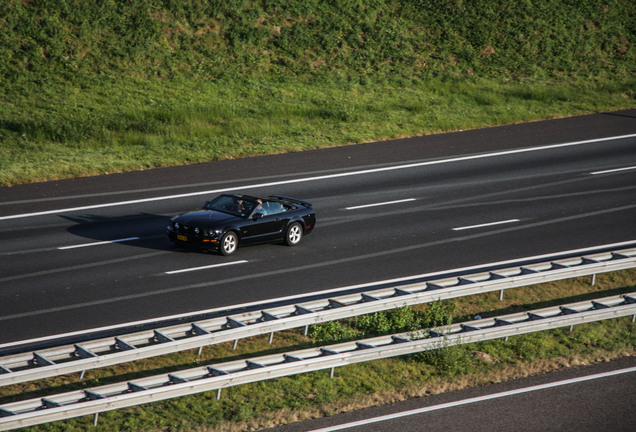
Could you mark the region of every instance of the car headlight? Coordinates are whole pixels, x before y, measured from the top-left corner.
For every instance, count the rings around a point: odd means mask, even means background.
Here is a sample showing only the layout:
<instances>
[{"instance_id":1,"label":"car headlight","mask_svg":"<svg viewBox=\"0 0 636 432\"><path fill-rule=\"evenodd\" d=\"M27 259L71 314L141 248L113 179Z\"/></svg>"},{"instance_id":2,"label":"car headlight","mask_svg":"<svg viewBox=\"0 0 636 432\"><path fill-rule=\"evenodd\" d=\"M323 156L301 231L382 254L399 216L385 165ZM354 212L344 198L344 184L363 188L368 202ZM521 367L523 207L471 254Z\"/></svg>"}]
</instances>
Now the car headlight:
<instances>
[{"instance_id":1,"label":"car headlight","mask_svg":"<svg viewBox=\"0 0 636 432\"><path fill-rule=\"evenodd\" d=\"M206 229L204 235L211 238L217 238L220 232L220 230L210 229Z\"/></svg>"},{"instance_id":2,"label":"car headlight","mask_svg":"<svg viewBox=\"0 0 636 432\"><path fill-rule=\"evenodd\" d=\"M174 228L177 230L179 230L180 226L181 225L177 222L174 223Z\"/></svg>"},{"instance_id":3,"label":"car headlight","mask_svg":"<svg viewBox=\"0 0 636 432\"><path fill-rule=\"evenodd\" d=\"M219 230L209 229L205 229L204 232L204 236L213 238L218 237L221 231Z\"/></svg>"},{"instance_id":4,"label":"car headlight","mask_svg":"<svg viewBox=\"0 0 636 432\"><path fill-rule=\"evenodd\" d=\"M194 232L197 236L198 234L199 236L200 230L197 226L194 230Z\"/></svg>"}]
</instances>

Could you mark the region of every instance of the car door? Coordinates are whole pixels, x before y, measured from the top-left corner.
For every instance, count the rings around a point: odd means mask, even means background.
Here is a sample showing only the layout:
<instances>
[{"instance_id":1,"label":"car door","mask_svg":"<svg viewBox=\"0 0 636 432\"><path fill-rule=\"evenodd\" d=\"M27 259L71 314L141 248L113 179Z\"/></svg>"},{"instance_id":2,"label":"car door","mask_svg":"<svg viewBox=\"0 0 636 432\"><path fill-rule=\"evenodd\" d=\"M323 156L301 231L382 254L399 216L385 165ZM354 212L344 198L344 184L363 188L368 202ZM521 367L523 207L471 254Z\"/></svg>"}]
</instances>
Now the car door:
<instances>
[{"instance_id":1,"label":"car door","mask_svg":"<svg viewBox=\"0 0 636 432\"><path fill-rule=\"evenodd\" d=\"M283 230L286 226L289 219L286 215L285 208L279 203L267 201L263 203L262 207L255 210L249 223L244 226L242 230L242 237L245 242L256 242L267 241L282 237Z\"/></svg>"}]
</instances>

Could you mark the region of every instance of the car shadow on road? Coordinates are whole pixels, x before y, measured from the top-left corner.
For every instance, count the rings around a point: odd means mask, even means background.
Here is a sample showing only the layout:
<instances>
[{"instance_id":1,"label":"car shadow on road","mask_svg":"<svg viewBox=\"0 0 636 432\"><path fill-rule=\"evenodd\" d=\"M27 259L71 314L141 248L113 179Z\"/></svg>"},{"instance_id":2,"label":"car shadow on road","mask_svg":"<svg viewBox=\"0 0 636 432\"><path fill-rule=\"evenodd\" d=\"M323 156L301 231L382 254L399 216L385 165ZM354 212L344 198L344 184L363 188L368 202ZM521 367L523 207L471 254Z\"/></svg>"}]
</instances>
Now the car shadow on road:
<instances>
[{"instance_id":1,"label":"car shadow on road","mask_svg":"<svg viewBox=\"0 0 636 432\"><path fill-rule=\"evenodd\" d=\"M167 216L145 213L113 217L106 217L102 215L84 214L62 217L76 224L67 229L69 233L77 237L77 245L104 242L118 243L140 248L167 251L177 251L188 252L187 250L176 248L168 239L166 235L166 226L169 219Z\"/></svg>"}]
</instances>

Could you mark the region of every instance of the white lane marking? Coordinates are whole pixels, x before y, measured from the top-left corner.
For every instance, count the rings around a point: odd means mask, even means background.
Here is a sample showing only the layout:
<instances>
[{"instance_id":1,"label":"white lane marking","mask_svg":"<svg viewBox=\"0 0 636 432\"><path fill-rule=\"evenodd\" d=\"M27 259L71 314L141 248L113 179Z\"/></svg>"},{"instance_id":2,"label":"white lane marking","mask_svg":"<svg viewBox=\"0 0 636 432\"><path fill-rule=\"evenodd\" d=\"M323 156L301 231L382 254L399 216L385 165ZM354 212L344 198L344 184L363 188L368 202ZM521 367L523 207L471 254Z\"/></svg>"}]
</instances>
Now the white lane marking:
<instances>
[{"instance_id":1,"label":"white lane marking","mask_svg":"<svg viewBox=\"0 0 636 432\"><path fill-rule=\"evenodd\" d=\"M506 397L573 384L625 374L636 372L636 367L628 368L574 378L502 392L437 405L376 417L354 422L313 430L310 432L329 432L352 428L414 415L466 405Z\"/></svg>"},{"instance_id":2,"label":"white lane marking","mask_svg":"<svg viewBox=\"0 0 636 432\"><path fill-rule=\"evenodd\" d=\"M538 151L567 147L620 139L636 137L636 134L625 135L565 143L520 149L501 151L497 152L430 161L416 163L348 172L295 179L253 184L188 193L125 201L44 211L4 216L0 216L0 221L5 220L47 215L127 205L198 196L203 195L208 195L244 189L270 187L298 183L346 177L360 175L443 164L457 162Z\"/></svg>"},{"instance_id":3,"label":"white lane marking","mask_svg":"<svg viewBox=\"0 0 636 432\"><path fill-rule=\"evenodd\" d=\"M381 206L395 204L414 201L417 199L413 198L408 198L410 199L405 199L392 201L377 203L363 205L348 207L345 208L345 210L353 210L371 207Z\"/></svg>"},{"instance_id":4,"label":"white lane marking","mask_svg":"<svg viewBox=\"0 0 636 432\"><path fill-rule=\"evenodd\" d=\"M468 226L460 227L453 228L454 231L458 231L486 227L499 225L513 223L521 221L518 219L509 219L511 220L507 220L494 222Z\"/></svg>"},{"instance_id":5,"label":"white lane marking","mask_svg":"<svg viewBox=\"0 0 636 432\"><path fill-rule=\"evenodd\" d=\"M187 272L202 270L215 268L233 265L238 264L247 263L247 260L241 260L239 261L235 261L226 263L216 264L205 266L190 268L183 269L170 271L164 273L170 275L177 274Z\"/></svg>"},{"instance_id":6,"label":"white lane marking","mask_svg":"<svg viewBox=\"0 0 636 432\"><path fill-rule=\"evenodd\" d=\"M628 170L632 170L636 169L636 166L632 166L630 167L626 167L614 169L599 171L589 173L592 175L596 175L610 173L619 172Z\"/></svg>"},{"instance_id":7,"label":"white lane marking","mask_svg":"<svg viewBox=\"0 0 636 432\"><path fill-rule=\"evenodd\" d=\"M139 240L141 237L132 237L128 238L118 239L107 241L95 242L68 246L58 247L59 250L65 250L79 248L94 246L110 244L130 241Z\"/></svg>"},{"instance_id":8,"label":"white lane marking","mask_svg":"<svg viewBox=\"0 0 636 432\"><path fill-rule=\"evenodd\" d=\"M442 270L435 272L370 282L331 289L271 299L271 302L281 302L319 295L323 295L393 283L404 282L417 279L434 277L450 273L460 273L488 267L500 266L518 262L539 260L556 256L586 253L600 249L616 249L636 243L636 239L628 241L591 247L514 259L453 269ZM233 309L242 309L264 304L270 300L259 301L204 310L137 321L78 331L57 335L45 336L23 341L17 341L0 344L0 349L26 344L36 343L50 340L71 337L88 333L100 332L144 325L164 321L178 320L194 316L203 315ZM70 306L30 312L0 317L0 321L9 319L24 318L43 313L54 312L86 306L84 304L75 304ZM93 306L104 302L88 302L88 305ZM127 299L112 299L119 301Z\"/></svg>"}]
</instances>

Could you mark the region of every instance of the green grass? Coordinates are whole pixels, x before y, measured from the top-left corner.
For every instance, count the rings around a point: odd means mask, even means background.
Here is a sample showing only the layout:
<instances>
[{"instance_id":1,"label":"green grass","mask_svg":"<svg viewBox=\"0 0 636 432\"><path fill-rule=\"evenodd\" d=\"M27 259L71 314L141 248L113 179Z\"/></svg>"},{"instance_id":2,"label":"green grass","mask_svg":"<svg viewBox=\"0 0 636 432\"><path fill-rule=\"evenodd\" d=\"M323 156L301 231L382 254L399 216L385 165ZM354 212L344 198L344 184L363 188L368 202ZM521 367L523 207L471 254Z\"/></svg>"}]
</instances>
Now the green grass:
<instances>
[{"instance_id":1,"label":"green grass","mask_svg":"<svg viewBox=\"0 0 636 432\"><path fill-rule=\"evenodd\" d=\"M78 0L50 0L43 2L8 0L0 13L0 112L0 186L39 181L310 149L634 107L636 61L633 2L623 0L562 2L546 0L514 3L488 0L431 2L426 0L322 1L291 0L282 2L236 0L175 2L158 0L86 2Z\"/></svg>"},{"instance_id":2,"label":"green grass","mask_svg":"<svg viewBox=\"0 0 636 432\"><path fill-rule=\"evenodd\" d=\"M83 176L292 151L306 150L390 138L419 135L548 118L628 107L632 101L636 80L628 80L608 86L602 84L542 83L497 82L474 79L456 82L434 79L416 83L404 88L389 84L349 85L268 82L224 83L203 82L198 84L195 92L186 82L153 83L125 80L110 86L95 86L89 90L52 88L50 98L39 95L19 95L11 104L2 106L4 124L15 125L12 130L4 131L0 153L0 185Z\"/></svg>"},{"instance_id":3,"label":"green grass","mask_svg":"<svg viewBox=\"0 0 636 432\"><path fill-rule=\"evenodd\" d=\"M448 348L396 358L380 360L338 368L332 380L327 370L223 389L221 399L216 401L216 391L100 414L97 431L132 430L176 430L237 431L254 429L384 403L532 375L566 367L636 355L636 328L629 317L576 326L571 333L567 328L472 344ZM636 287L636 269L597 276L596 286L591 286L587 277L506 291L503 301L499 302L498 293L474 296L346 320L337 325L315 326L310 334L321 339L354 338L402 330L413 330L412 324L446 323L453 315L455 322L467 320L477 314L484 316L503 314L630 292ZM84 381L79 381L76 375L0 388L0 404L19 398L43 397L55 390L68 391L209 364L307 347L319 342L315 339L304 337L300 329L275 334L274 345L268 345L268 335L240 341L235 352L231 343L205 348L201 357L197 357L195 350L87 372ZM32 428L36 430L84 430L90 426L92 417L82 417Z\"/></svg>"}]
</instances>

